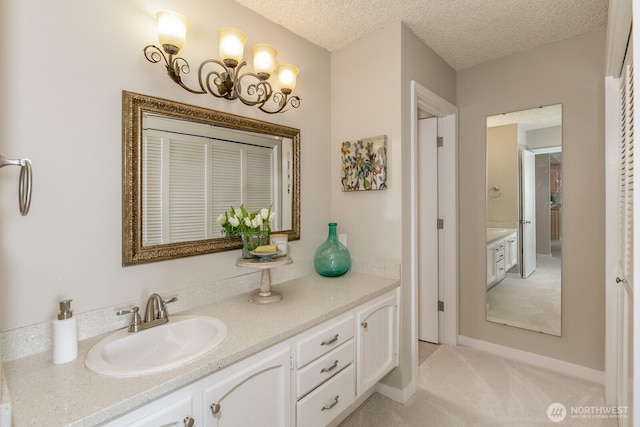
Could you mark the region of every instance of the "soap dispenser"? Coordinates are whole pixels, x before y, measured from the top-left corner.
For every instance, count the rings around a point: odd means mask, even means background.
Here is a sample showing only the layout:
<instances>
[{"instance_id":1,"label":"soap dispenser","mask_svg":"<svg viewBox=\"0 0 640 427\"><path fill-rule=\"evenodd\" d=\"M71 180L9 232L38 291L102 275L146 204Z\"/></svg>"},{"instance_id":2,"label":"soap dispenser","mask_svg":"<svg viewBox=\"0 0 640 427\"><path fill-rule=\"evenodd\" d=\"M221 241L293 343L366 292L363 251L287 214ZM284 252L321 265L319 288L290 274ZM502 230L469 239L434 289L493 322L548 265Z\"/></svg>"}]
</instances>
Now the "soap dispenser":
<instances>
[{"instance_id":1,"label":"soap dispenser","mask_svg":"<svg viewBox=\"0 0 640 427\"><path fill-rule=\"evenodd\" d=\"M61 364L69 362L77 358L78 352L78 339L76 319L73 317L71 309L71 299L60 301L60 309L57 320L54 320L52 324L52 358L53 364Z\"/></svg>"}]
</instances>

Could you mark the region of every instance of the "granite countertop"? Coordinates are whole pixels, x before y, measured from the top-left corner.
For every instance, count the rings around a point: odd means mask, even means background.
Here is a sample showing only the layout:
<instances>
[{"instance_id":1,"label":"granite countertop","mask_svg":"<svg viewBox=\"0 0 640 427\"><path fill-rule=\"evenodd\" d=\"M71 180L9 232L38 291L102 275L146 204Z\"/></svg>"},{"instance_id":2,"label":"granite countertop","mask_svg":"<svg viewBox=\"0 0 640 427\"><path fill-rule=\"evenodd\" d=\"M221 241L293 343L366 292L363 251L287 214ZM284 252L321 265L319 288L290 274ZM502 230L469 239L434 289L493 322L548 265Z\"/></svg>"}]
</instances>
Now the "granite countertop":
<instances>
[{"instance_id":1,"label":"granite countertop","mask_svg":"<svg viewBox=\"0 0 640 427\"><path fill-rule=\"evenodd\" d=\"M80 341L77 359L64 365L52 365L50 351L5 363L3 369L11 399L12 422L14 427L40 425L55 426L59 425L86 426L104 422L206 376L349 310L398 286L399 280L352 272L333 279L311 274L273 286L283 293L283 299L275 304L257 305L248 302L248 293L175 314L194 314L211 316L224 320L230 333L219 347L201 358L181 367L161 373L131 378L109 378L98 375L85 368L84 359L89 349L106 335Z\"/></svg>"}]
</instances>

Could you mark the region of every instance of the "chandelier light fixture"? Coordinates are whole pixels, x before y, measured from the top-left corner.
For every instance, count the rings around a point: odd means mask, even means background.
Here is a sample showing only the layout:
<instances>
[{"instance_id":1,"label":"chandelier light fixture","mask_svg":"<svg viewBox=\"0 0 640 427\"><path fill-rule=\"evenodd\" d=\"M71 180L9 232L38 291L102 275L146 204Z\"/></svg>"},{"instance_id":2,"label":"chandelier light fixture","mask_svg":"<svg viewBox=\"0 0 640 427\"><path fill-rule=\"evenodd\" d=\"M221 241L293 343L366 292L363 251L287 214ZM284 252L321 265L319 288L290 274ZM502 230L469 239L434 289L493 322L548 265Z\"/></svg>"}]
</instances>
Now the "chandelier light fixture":
<instances>
[{"instance_id":1,"label":"chandelier light fixture","mask_svg":"<svg viewBox=\"0 0 640 427\"><path fill-rule=\"evenodd\" d=\"M252 50L254 72L242 70L248 64L243 58L247 36L240 31L232 28L219 28L219 59L206 59L200 65L198 71L199 88L188 87L182 80L182 76L190 72L190 66L184 58L177 56L184 46L189 22L185 17L177 13L166 11L157 12L158 37L161 48L151 44L144 48L144 54L147 60L153 63L164 61L168 75L173 81L186 90L195 94L209 94L215 97L231 100L239 99L244 105L255 106L265 113L273 114L287 111L288 107L298 108L300 104L300 97L291 95L295 87L299 68L289 64L276 65L277 50L272 46L264 44L256 44ZM274 73L280 90L275 92L269 80Z\"/></svg>"}]
</instances>

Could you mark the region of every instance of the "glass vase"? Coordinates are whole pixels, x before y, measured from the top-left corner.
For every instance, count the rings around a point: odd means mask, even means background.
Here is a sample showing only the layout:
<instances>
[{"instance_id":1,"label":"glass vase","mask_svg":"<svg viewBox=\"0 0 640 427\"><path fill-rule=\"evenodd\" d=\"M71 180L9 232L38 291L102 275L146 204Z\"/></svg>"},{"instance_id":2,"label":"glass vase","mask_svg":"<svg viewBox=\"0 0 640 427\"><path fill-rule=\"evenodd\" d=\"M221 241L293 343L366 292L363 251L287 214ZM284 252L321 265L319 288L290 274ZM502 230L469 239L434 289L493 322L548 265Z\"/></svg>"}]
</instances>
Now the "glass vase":
<instances>
[{"instance_id":1,"label":"glass vase","mask_svg":"<svg viewBox=\"0 0 640 427\"><path fill-rule=\"evenodd\" d=\"M351 268L351 259L349 250L340 242L337 236L337 223L329 223L329 231L327 240L321 245L317 249L314 256L314 266L317 273L323 276L334 277L343 275Z\"/></svg>"},{"instance_id":2,"label":"glass vase","mask_svg":"<svg viewBox=\"0 0 640 427\"><path fill-rule=\"evenodd\" d=\"M243 245L242 250L242 257L247 259L252 258L257 258L253 255L250 252L255 250L258 246L267 245L269 238L269 232L266 230L248 230L240 234L242 241Z\"/></svg>"}]
</instances>

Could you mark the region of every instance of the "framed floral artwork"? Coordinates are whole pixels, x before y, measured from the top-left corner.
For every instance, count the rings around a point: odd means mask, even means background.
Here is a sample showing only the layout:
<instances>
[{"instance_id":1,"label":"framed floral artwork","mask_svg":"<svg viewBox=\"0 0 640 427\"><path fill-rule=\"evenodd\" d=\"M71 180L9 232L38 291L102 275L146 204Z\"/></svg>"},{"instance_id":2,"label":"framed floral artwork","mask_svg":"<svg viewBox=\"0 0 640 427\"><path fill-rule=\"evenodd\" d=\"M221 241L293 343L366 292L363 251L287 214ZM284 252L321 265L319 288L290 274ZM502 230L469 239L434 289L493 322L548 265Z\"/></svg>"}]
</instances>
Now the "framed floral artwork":
<instances>
[{"instance_id":1,"label":"framed floral artwork","mask_svg":"<svg viewBox=\"0 0 640 427\"><path fill-rule=\"evenodd\" d=\"M341 153L342 159L342 172L341 181L344 192L367 190L381 190L387 188L386 180L387 176L386 157L387 159L386 140L386 135L382 135L354 141L346 141L342 143Z\"/></svg>"}]
</instances>

